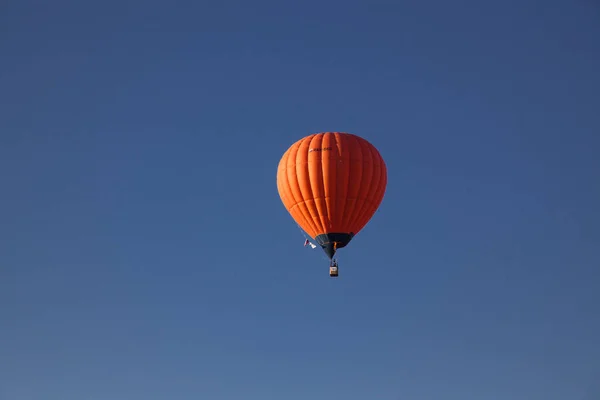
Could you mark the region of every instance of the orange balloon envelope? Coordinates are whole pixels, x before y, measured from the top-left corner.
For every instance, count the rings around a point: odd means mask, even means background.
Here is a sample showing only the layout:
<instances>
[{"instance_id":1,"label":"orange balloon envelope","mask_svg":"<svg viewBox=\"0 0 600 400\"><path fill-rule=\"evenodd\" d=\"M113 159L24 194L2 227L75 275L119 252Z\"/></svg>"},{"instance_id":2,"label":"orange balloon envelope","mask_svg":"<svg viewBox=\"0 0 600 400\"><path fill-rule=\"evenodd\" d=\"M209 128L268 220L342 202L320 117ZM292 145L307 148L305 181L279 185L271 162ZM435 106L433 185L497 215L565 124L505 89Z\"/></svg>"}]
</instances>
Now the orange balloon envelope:
<instances>
[{"instance_id":1,"label":"orange balloon envelope","mask_svg":"<svg viewBox=\"0 0 600 400\"><path fill-rule=\"evenodd\" d=\"M366 140L354 134L335 132L325 132L304 137L292 145L283 155L278 166L277 179L278 192L284 205L298 225L322 247L331 260L334 256L336 250L346 246L359 231L365 226L375 213L383 199L387 183L387 171L386 166L378 150Z\"/></svg>"}]
</instances>

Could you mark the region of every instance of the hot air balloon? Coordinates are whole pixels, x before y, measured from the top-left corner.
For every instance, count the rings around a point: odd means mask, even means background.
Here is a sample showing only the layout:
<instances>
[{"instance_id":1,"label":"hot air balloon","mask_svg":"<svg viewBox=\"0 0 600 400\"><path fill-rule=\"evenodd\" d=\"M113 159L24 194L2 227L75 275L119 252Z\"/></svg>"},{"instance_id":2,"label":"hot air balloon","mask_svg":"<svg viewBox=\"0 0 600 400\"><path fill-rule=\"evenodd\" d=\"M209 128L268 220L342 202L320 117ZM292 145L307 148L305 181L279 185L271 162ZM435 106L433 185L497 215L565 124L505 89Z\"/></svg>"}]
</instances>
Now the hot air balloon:
<instances>
[{"instance_id":1,"label":"hot air balloon","mask_svg":"<svg viewBox=\"0 0 600 400\"><path fill-rule=\"evenodd\" d=\"M309 135L299 140L284 153L278 165L277 178L277 186L280 197L286 209L299 226L323 249L330 261L330 276L338 277L338 265L334 257L337 250L347 246L355 235L362 230L375 213L383 199L387 183L387 171L386 166L379 152L370 142L354 134L339 132L326 132Z\"/></svg>"}]
</instances>

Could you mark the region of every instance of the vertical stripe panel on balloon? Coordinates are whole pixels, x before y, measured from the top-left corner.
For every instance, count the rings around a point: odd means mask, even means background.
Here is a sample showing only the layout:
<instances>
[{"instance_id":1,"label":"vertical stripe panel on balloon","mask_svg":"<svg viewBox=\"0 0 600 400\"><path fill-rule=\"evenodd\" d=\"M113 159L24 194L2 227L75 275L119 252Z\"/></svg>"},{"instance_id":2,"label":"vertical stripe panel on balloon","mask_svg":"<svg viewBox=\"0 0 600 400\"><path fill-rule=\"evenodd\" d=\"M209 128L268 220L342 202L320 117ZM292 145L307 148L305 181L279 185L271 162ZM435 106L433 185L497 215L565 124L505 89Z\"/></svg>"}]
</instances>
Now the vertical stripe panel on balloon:
<instances>
[{"instance_id":1,"label":"vertical stripe panel on balloon","mask_svg":"<svg viewBox=\"0 0 600 400\"><path fill-rule=\"evenodd\" d=\"M326 133L323 137L322 146L323 150L321 156L321 162L323 177L323 190L325 199L326 213L326 221L325 232L332 232L333 227L335 226L336 216L335 204L336 196L336 172L334 154L334 136L330 133Z\"/></svg>"},{"instance_id":2,"label":"vertical stripe panel on balloon","mask_svg":"<svg viewBox=\"0 0 600 400\"><path fill-rule=\"evenodd\" d=\"M349 146L348 147L351 151L350 157L349 182L349 188L346 200L345 222L344 226L347 232L354 232L354 228L355 222L353 218L362 183L363 176L362 161L363 157L361 148L357 138L353 136L349 136L348 139Z\"/></svg>"},{"instance_id":3,"label":"vertical stripe panel on balloon","mask_svg":"<svg viewBox=\"0 0 600 400\"><path fill-rule=\"evenodd\" d=\"M314 135L310 143L308 157L308 164L309 178L312 196L317 213L313 216L318 218L319 222L319 234L320 234L326 231L326 208L323 189L323 174L321 164L321 151L315 150L321 148L322 134Z\"/></svg>"}]
</instances>

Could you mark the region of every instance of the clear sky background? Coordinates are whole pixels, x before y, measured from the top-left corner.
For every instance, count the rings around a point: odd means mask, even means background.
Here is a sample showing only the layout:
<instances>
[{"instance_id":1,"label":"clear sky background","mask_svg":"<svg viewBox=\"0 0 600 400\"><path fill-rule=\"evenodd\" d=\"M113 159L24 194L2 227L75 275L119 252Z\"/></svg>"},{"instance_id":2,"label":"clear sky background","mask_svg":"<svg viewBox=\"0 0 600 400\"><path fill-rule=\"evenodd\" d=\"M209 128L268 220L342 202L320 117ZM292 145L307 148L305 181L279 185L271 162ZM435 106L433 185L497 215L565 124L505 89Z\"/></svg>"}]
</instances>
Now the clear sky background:
<instances>
[{"instance_id":1,"label":"clear sky background","mask_svg":"<svg viewBox=\"0 0 600 400\"><path fill-rule=\"evenodd\" d=\"M600 158L600 6L592 0L412 1L123 1L3 0L0 7L0 400L196 400L200 399L313 400L594 400L600 398ZM304 238L276 194L276 171L279 158L293 142L309 134L330 129L361 134L379 148L388 165L388 192L377 214L348 247L339 252L340 278L330 280L324 252L302 247Z\"/></svg>"}]
</instances>

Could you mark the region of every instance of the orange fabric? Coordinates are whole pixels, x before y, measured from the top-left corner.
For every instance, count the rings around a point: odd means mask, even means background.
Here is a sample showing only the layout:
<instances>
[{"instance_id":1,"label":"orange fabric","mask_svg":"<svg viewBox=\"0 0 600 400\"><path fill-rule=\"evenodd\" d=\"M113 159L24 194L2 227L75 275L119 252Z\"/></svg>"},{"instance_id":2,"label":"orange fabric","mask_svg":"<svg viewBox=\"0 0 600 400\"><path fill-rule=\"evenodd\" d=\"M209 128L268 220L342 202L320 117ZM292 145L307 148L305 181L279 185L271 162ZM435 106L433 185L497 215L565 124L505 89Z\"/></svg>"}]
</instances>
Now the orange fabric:
<instances>
[{"instance_id":1,"label":"orange fabric","mask_svg":"<svg viewBox=\"0 0 600 400\"><path fill-rule=\"evenodd\" d=\"M293 218L312 238L325 233L358 233L372 217L383 199L387 183L387 171L384 161L376 148L363 138L349 133L327 132L308 136L294 143L283 155L278 166L277 183L279 194L284 205Z\"/></svg>"}]
</instances>

